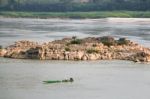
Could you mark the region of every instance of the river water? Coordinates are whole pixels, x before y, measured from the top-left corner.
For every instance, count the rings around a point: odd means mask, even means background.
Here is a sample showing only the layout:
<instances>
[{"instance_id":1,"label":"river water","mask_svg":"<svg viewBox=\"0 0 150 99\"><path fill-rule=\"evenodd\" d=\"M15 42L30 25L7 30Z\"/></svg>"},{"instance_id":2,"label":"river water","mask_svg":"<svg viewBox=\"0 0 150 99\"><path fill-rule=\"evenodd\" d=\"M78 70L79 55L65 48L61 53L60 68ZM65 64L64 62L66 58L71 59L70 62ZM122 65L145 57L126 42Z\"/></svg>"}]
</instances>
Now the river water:
<instances>
[{"instance_id":1,"label":"river water","mask_svg":"<svg viewBox=\"0 0 150 99\"><path fill-rule=\"evenodd\" d=\"M117 60L109 61L69 61L31 60L12 59L4 58L0 58L0 99L150 99L150 63L136 63L128 61L121 61ZM124 37L137 42L141 44L146 47L150 47L150 19L146 19L118 18L94 19L84 19L80 20L68 19L37 19L15 18L0 18L0 42L4 47L9 45L16 41L21 40L30 40L40 42L47 42L52 40L59 39L66 37L76 36L80 38L91 36L95 37L100 36L114 36L115 38ZM76 80L72 83L50 84L43 84L43 80L60 80L72 77Z\"/></svg>"}]
</instances>

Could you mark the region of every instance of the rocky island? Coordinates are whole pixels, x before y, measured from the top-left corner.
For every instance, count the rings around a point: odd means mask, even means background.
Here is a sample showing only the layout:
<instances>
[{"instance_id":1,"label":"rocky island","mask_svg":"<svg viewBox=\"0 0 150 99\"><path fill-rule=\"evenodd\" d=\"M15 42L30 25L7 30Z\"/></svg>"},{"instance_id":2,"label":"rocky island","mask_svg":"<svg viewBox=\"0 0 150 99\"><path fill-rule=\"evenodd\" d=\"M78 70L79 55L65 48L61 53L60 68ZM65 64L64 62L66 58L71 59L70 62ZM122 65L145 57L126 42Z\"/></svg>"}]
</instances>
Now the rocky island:
<instances>
[{"instance_id":1,"label":"rocky island","mask_svg":"<svg viewBox=\"0 0 150 99\"><path fill-rule=\"evenodd\" d=\"M0 51L0 56L3 57L9 58L26 59L31 59L50 60L115 60L128 60L136 62L150 62L150 48L146 48L136 43L126 39L127 38L120 38L117 40L114 38L109 36L99 37L91 37L80 39L74 36L74 37L69 38L65 38L61 40L56 40L51 42L40 44L36 42L33 42L24 40L16 42L14 42L16 43L5 48L1 48Z\"/></svg>"}]
</instances>

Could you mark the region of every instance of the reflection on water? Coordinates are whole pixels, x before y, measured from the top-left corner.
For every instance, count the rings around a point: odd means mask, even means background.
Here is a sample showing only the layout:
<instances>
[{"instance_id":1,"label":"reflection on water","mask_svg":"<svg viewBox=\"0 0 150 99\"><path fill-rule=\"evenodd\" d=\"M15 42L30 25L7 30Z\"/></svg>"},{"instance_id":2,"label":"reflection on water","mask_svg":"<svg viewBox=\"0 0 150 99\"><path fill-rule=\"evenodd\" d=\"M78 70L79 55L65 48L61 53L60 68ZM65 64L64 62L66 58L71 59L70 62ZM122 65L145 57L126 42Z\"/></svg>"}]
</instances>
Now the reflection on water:
<instances>
[{"instance_id":1,"label":"reflection on water","mask_svg":"<svg viewBox=\"0 0 150 99\"><path fill-rule=\"evenodd\" d=\"M14 59L0 58L0 99L150 99L150 78L150 64L145 64L135 63L127 61L63 61L52 61L48 60L44 61L38 60L28 60ZM42 42L48 41L74 35L81 37L94 36L98 36L111 35L115 37L126 37L132 40L139 42L145 46L150 47L150 19L122 19L118 18L116 19L112 18L102 19L85 19L81 20L59 19L26 19L4 18L0 18L0 41L2 45L6 46L13 43L14 41L26 39L35 41ZM43 80L60 80L71 77L75 78L75 82L71 83L53 84L43 84Z\"/></svg>"},{"instance_id":2,"label":"reflection on water","mask_svg":"<svg viewBox=\"0 0 150 99\"><path fill-rule=\"evenodd\" d=\"M37 41L42 42L48 41L56 39L60 39L64 37L73 36L75 35L80 37L95 36L102 36L111 35L118 38L119 37L126 37L132 40L134 40L146 46L150 46L149 44L150 42L150 19L148 18L144 19L144 18L139 19L131 18L115 18L95 19L83 19L79 20L75 19L35 19L15 18L0 18L0 40L2 43L2 45L7 45L17 40L21 40L24 39Z\"/></svg>"}]
</instances>

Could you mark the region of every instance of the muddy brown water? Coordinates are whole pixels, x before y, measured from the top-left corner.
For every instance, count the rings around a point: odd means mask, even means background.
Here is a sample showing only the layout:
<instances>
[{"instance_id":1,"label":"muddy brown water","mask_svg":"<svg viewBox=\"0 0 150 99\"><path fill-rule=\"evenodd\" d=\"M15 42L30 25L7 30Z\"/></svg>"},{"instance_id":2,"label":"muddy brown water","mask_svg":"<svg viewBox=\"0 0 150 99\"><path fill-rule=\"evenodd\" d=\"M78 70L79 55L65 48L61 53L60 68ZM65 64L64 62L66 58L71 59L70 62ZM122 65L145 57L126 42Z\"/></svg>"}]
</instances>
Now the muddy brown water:
<instances>
[{"instance_id":1,"label":"muddy brown water","mask_svg":"<svg viewBox=\"0 0 150 99\"><path fill-rule=\"evenodd\" d=\"M43 60L45 61L37 60L25 60L4 58L0 58L0 99L150 99L150 64L148 63L141 64L128 61L118 61L120 60L104 61L57 61ZM81 38L91 36L97 37L98 36L102 36L111 35L117 38L122 37L126 37L131 40L135 41L143 45L143 46L150 47L150 19L111 18L101 19L85 19L81 20L61 19L37 19L15 18L0 18L0 39L1 45L6 46L13 44L14 41L21 40L25 39L40 42L45 42L66 37L70 37L75 35ZM71 77L75 78L73 83L49 84L43 84L43 80L61 80L66 79Z\"/></svg>"}]
</instances>

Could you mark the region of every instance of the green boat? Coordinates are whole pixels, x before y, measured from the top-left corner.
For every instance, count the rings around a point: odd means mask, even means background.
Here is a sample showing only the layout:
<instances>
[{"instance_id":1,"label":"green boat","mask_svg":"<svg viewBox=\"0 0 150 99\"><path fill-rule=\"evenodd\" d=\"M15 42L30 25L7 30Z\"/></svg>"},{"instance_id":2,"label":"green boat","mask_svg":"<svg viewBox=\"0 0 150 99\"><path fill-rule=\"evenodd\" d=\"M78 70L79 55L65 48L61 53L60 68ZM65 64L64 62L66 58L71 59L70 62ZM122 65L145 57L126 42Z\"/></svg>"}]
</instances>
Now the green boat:
<instances>
[{"instance_id":1,"label":"green boat","mask_svg":"<svg viewBox=\"0 0 150 99\"><path fill-rule=\"evenodd\" d=\"M61 81L59 80L54 80L42 81L45 83L58 83L69 82L73 82L74 81L73 78L69 78L71 79L66 79Z\"/></svg>"},{"instance_id":2,"label":"green boat","mask_svg":"<svg viewBox=\"0 0 150 99\"><path fill-rule=\"evenodd\" d=\"M42 81L45 83L61 83L63 81L57 81L59 80L55 81L49 81L51 80L47 81Z\"/></svg>"}]
</instances>

